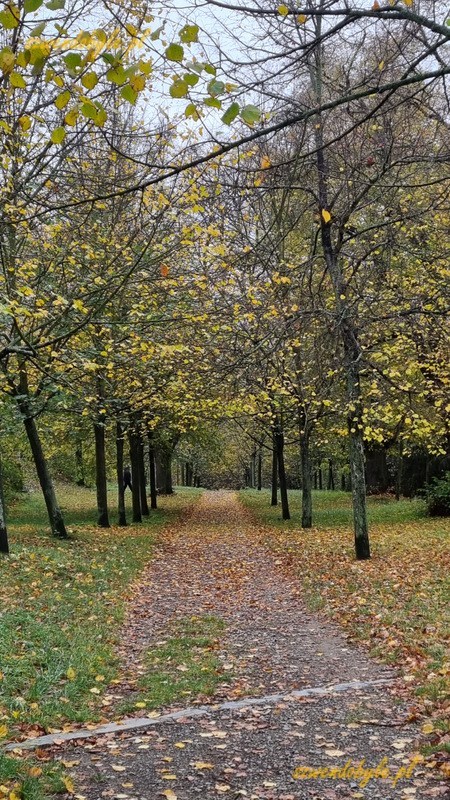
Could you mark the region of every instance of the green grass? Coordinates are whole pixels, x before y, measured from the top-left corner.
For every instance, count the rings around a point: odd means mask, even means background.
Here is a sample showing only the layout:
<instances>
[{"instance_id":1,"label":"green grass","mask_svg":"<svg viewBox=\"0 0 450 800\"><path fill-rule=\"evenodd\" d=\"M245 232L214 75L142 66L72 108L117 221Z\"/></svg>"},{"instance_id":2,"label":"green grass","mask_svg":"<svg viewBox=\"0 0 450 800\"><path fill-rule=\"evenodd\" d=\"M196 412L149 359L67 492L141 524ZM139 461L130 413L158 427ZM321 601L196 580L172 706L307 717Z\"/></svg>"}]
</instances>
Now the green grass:
<instances>
[{"instance_id":1,"label":"green grass","mask_svg":"<svg viewBox=\"0 0 450 800\"><path fill-rule=\"evenodd\" d=\"M372 497L367 498L372 557L370 561L356 562L354 551L350 495L342 492L313 492L313 529L301 530L301 492L289 492L292 518L288 523L281 520L280 507L270 508L270 493L245 490L240 493L241 500L266 527L263 537L270 549L287 556L302 582L305 598L311 608L325 614L345 627L352 638L366 644L373 655L402 669L420 699L424 713L436 720L437 730L448 691L450 657L447 644L450 630L450 586L449 565L450 519L427 517L422 502Z\"/></svg>"},{"instance_id":2,"label":"green grass","mask_svg":"<svg viewBox=\"0 0 450 800\"><path fill-rule=\"evenodd\" d=\"M348 528L352 526L352 518L351 497L350 493L339 491L313 491L313 526L320 528ZM414 521L420 519L426 518L425 505L423 501L415 499L401 499L400 501L384 496L369 496L367 500L369 523L373 525L392 524ZM264 507L264 521L272 525L281 525L285 528L297 528L301 519L301 490L293 490L289 492L289 500L291 516L291 521L283 522L281 518L281 506L270 507L270 491L243 490L240 494L242 502L249 508L257 513Z\"/></svg>"},{"instance_id":3,"label":"green grass","mask_svg":"<svg viewBox=\"0 0 450 800\"><path fill-rule=\"evenodd\" d=\"M103 692L110 681L118 676L119 667L113 651L123 617L127 587L150 559L155 538L163 525L172 523L202 494L199 490L182 489L173 496L159 498L159 507L142 525L102 530L96 527L95 495L94 491L67 485L59 485L58 495L70 533L70 540L64 541L50 537L44 503L39 493L22 496L12 508L8 522L12 555L0 559L0 737L8 738L24 732L37 735L45 731L68 729L75 723L92 722L104 718L101 701ZM0 755L0 795L21 800L43 800L57 792L66 791L65 776L58 764ZM110 499L112 507L115 499L113 486Z\"/></svg>"},{"instance_id":4,"label":"green grass","mask_svg":"<svg viewBox=\"0 0 450 800\"><path fill-rule=\"evenodd\" d=\"M219 638L225 626L223 621L213 616L194 616L180 619L171 627L164 642L148 650L145 659L146 672L140 677L138 685L140 691L121 706L122 711L130 711L138 707L152 709L160 708L181 700L186 702L191 698L202 696L208 697L213 695L219 683L223 683L228 678L224 676L216 651L219 645Z\"/></svg>"},{"instance_id":5,"label":"green grass","mask_svg":"<svg viewBox=\"0 0 450 800\"><path fill-rule=\"evenodd\" d=\"M112 651L123 616L125 588L151 557L155 536L163 524L172 522L193 500L195 493L184 490L169 498L161 498L160 507L143 525L103 530L85 524L86 519L95 520L94 492L60 485L58 494L70 513L66 514L72 534L68 541L56 540L49 535L41 497L32 495L21 500L10 515L9 525L12 557L0 559L0 598L2 605L0 624L0 726L6 726L12 734L19 725L35 726L39 729L51 730L67 723L91 721L101 717L100 699L104 687L116 676L118 666Z\"/></svg>"},{"instance_id":6,"label":"green grass","mask_svg":"<svg viewBox=\"0 0 450 800\"><path fill-rule=\"evenodd\" d=\"M45 761L33 759L26 757L22 759L15 758L0 754L0 797L11 798L19 800L45 800L50 796L66 792L68 786L64 783L65 777L62 765L53 761Z\"/></svg>"}]
</instances>

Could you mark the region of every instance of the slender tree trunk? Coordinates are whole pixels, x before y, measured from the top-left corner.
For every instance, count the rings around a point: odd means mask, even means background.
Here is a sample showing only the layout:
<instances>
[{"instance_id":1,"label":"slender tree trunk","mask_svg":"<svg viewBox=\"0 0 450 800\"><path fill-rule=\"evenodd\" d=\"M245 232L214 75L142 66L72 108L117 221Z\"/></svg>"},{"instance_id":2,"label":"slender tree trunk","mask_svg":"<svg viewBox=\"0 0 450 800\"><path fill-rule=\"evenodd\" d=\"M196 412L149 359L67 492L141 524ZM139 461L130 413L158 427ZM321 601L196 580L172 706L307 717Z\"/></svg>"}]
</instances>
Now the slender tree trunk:
<instances>
[{"instance_id":1,"label":"slender tree trunk","mask_svg":"<svg viewBox=\"0 0 450 800\"><path fill-rule=\"evenodd\" d=\"M277 489L278 485L278 464L276 442L275 431L273 434L272 465L272 481L271 502L271 506L278 506L278 493Z\"/></svg>"},{"instance_id":2,"label":"slender tree trunk","mask_svg":"<svg viewBox=\"0 0 450 800\"><path fill-rule=\"evenodd\" d=\"M85 475L83 455L83 448L82 441L80 438L77 442L75 451L76 471L76 482L78 486L83 487L86 485L85 479Z\"/></svg>"},{"instance_id":3,"label":"slender tree trunk","mask_svg":"<svg viewBox=\"0 0 450 800\"><path fill-rule=\"evenodd\" d=\"M62 538L68 538L64 522L63 516L58 504L51 476L43 450L42 445L34 418L30 416L24 416L23 421L31 449L39 481L43 494L48 514L50 525L53 535Z\"/></svg>"},{"instance_id":4,"label":"slender tree trunk","mask_svg":"<svg viewBox=\"0 0 450 800\"><path fill-rule=\"evenodd\" d=\"M260 448L258 453L257 472L257 487L258 491L262 491L262 455L261 448Z\"/></svg>"},{"instance_id":5,"label":"slender tree trunk","mask_svg":"<svg viewBox=\"0 0 450 800\"><path fill-rule=\"evenodd\" d=\"M328 472L327 489L329 490L333 490L335 489L335 485L333 468L333 464L332 459L328 459Z\"/></svg>"},{"instance_id":6,"label":"slender tree trunk","mask_svg":"<svg viewBox=\"0 0 450 800\"><path fill-rule=\"evenodd\" d=\"M139 480L140 494L141 512L143 516L149 516L149 509L147 500L146 489L145 460L144 462L144 449L142 441L139 441L138 447L139 461Z\"/></svg>"},{"instance_id":7,"label":"slender tree trunk","mask_svg":"<svg viewBox=\"0 0 450 800\"><path fill-rule=\"evenodd\" d=\"M324 143L323 120L319 114L315 128L316 155L318 179L319 209L321 224L321 243L326 264L333 286L335 298L336 325L343 345L347 392L347 399L350 410L349 415L349 452L352 483L352 493L356 559L361 560L370 558L370 552L366 505L366 495L362 425L362 406L360 392L360 374L361 350L358 340L358 331L352 315L352 309L347 299L347 292L338 249L333 242L332 231L333 220L329 211L328 183L329 172ZM316 100L319 104L322 100L322 49L319 45L314 52L314 64L311 64L311 81ZM316 22L316 33L320 34L322 22L319 18Z\"/></svg>"},{"instance_id":8,"label":"slender tree trunk","mask_svg":"<svg viewBox=\"0 0 450 800\"><path fill-rule=\"evenodd\" d=\"M303 427L301 421L300 442L301 463L302 483L302 528L307 529L312 527L312 473L310 455L310 431L307 426Z\"/></svg>"},{"instance_id":9,"label":"slender tree trunk","mask_svg":"<svg viewBox=\"0 0 450 800\"><path fill-rule=\"evenodd\" d=\"M323 475L321 466L319 466L318 469L318 486L319 490L323 490Z\"/></svg>"},{"instance_id":10,"label":"slender tree trunk","mask_svg":"<svg viewBox=\"0 0 450 800\"><path fill-rule=\"evenodd\" d=\"M280 494L282 510L282 520L289 520L290 516L288 498L286 476L284 458L284 434L280 428L276 433L277 460L278 462L278 473L280 489Z\"/></svg>"},{"instance_id":11,"label":"slender tree trunk","mask_svg":"<svg viewBox=\"0 0 450 800\"><path fill-rule=\"evenodd\" d=\"M9 546L7 529L6 516L6 512L5 508L3 486L2 470L1 459L0 462L0 553L9 554Z\"/></svg>"},{"instance_id":12,"label":"slender tree trunk","mask_svg":"<svg viewBox=\"0 0 450 800\"><path fill-rule=\"evenodd\" d=\"M168 495L173 494L172 477L172 472L171 468L172 464L172 451L169 451L166 447L159 449L156 457L157 471L157 485L161 494ZM189 476L190 482L186 485L191 485L193 474L191 468L190 464Z\"/></svg>"},{"instance_id":13,"label":"slender tree trunk","mask_svg":"<svg viewBox=\"0 0 450 800\"><path fill-rule=\"evenodd\" d=\"M125 495L123 475L124 467L124 433L120 421L117 421L116 428L116 468L118 491L118 522L119 526L126 526L127 524L126 516Z\"/></svg>"},{"instance_id":14,"label":"slender tree trunk","mask_svg":"<svg viewBox=\"0 0 450 800\"><path fill-rule=\"evenodd\" d=\"M401 496L403 477L403 467L404 463L403 454L403 443L402 440L399 444L397 463L396 489L395 496L397 501L399 501Z\"/></svg>"},{"instance_id":15,"label":"slender tree trunk","mask_svg":"<svg viewBox=\"0 0 450 800\"><path fill-rule=\"evenodd\" d=\"M157 509L157 493L156 480L155 457L155 453L153 443L153 439L150 433L148 437L149 447L149 473L150 489L151 509Z\"/></svg>"},{"instance_id":16,"label":"slender tree trunk","mask_svg":"<svg viewBox=\"0 0 450 800\"><path fill-rule=\"evenodd\" d=\"M23 364L20 368L20 376L19 383L21 398L18 402L18 406L21 413L36 469L37 474L46 506L52 534L60 538L68 538L63 516L58 504L49 468L43 450L41 441L35 420L32 414L28 399L28 382L26 369Z\"/></svg>"},{"instance_id":17,"label":"slender tree trunk","mask_svg":"<svg viewBox=\"0 0 450 800\"><path fill-rule=\"evenodd\" d=\"M141 502L140 471L139 443L139 436L136 430L134 428L129 431L130 460L132 476L132 519L133 523L142 523Z\"/></svg>"},{"instance_id":18,"label":"slender tree trunk","mask_svg":"<svg viewBox=\"0 0 450 800\"><path fill-rule=\"evenodd\" d=\"M185 462L182 462L181 465L181 485L185 486L186 485L187 485L186 481L186 477L185 468L186 467Z\"/></svg>"},{"instance_id":19,"label":"slender tree trunk","mask_svg":"<svg viewBox=\"0 0 450 800\"><path fill-rule=\"evenodd\" d=\"M96 480L97 512L98 510L98 526L105 528L110 528L108 508L107 487L106 460L105 443L105 425L101 422L94 422L95 448Z\"/></svg>"}]
</instances>

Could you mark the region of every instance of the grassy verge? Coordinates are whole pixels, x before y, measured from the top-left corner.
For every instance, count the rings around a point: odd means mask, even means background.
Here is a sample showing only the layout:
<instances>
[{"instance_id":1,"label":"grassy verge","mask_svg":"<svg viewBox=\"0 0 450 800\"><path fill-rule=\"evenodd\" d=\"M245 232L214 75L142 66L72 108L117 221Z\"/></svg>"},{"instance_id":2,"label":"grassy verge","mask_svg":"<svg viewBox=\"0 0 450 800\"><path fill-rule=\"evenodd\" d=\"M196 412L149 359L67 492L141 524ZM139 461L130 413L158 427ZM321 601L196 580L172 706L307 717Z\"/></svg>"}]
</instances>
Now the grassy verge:
<instances>
[{"instance_id":1,"label":"grassy verge","mask_svg":"<svg viewBox=\"0 0 450 800\"><path fill-rule=\"evenodd\" d=\"M241 491L241 500L267 527L266 542L274 550L288 555L299 573L309 605L336 620L350 632L351 637L368 645L372 654L389 663L399 666L410 683L416 690L421 710L430 717L424 729L433 741L433 736L440 737L446 726L443 720L445 702L448 698L449 654L446 648L450 625L449 537L450 519L425 517L421 502L405 500L399 501L375 497L368 500L372 556L370 562L356 562L354 558L350 497L342 492L314 492L314 528L308 531L301 530L299 519L301 503L300 492L291 492L292 521L285 523L280 521L280 508L271 508L269 492Z\"/></svg>"},{"instance_id":2,"label":"grassy verge","mask_svg":"<svg viewBox=\"0 0 450 800\"><path fill-rule=\"evenodd\" d=\"M10 514L9 527L12 556L0 559L0 736L6 738L58 729L67 729L78 723L102 720L102 694L109 681L117 676L118 666L114 657L114 646L123 616L126 588L150 558L155 537L163 525L170 524L191 505L198 492L183 489L172 497L160 498L160 507L143 525L103 530L91 525L95 515L95 494L90 490L61 486L58 492L72 537L67 541L56 540L49 535L41 496L33 494L21 500ZM22 781L23 763L4 758L0 763L0 785L16 780ZM21 792L24 800L39 797L27 788ZM16 776L10 774L13 762L18 764Z\"/></svg>"},{"instance_id":3,"label":"grassy verge","mask_svg":"<svg viewBox=\"0 0 450 800\"><path fill-rule=\"evenodd\" d=\"M147 652L145 660L146 671L140 678L138 683L139 691L121 706L122 711L131 711L136 708L146 708L150 710L167 706L179 700L187 701L191 698L208 697L213 695L218 685L226 680L216 653L219 646L219 637L224 628L224 621L212 616L194 616L181 619L168 631L167 639Z\"/></svg>"}]
</instances>

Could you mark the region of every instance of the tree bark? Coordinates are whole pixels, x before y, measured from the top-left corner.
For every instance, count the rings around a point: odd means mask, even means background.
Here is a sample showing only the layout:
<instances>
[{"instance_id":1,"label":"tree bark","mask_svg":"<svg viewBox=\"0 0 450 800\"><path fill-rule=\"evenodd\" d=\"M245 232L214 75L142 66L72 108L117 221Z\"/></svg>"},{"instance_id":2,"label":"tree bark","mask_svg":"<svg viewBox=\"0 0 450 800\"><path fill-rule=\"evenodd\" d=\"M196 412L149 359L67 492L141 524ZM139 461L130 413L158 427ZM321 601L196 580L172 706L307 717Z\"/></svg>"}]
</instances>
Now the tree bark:
<instances>
[{"instance_id":1,"label":"tree bark","mask_svg":"<svg viewBox=\"0 0 450 800\"><path fill-rule=\"evenodd\" d=\"M94 423L95 447L96 479L96 491L98 518L97 525L103 528L110 528L108 508L107 487L106 461L105 444L105 425L98 421Z\"/></svg>"},{"instance_id":2,"label":"tree bark","mask_svg":"<svg viewBox=\"0 0 450 800\"><path fill-rule=\"evenodd\" d=\"M168 495L173 494L172 476L172 472L171 468L172 464L172 451L165 448L159 449L156 457L157 471L157 486L161 494ZM191 482L187 485L191 485L193 474L190 467L189 477Z\"/></svg>"},{"instance_id":3,"label":"tree bark","mask_svg":"<svg viewBox=\"0 0 450 800\"><path fill-rule=\"evenodd\" d=\"M139 444L140 446L139 436L135 428L129 430L130 461L132 476L132 519L133 523L142 523L141 502L140 471Z\"/></svg>"},{"instance_id":4,"label":"tree bark","mask_svg":"<svg viewBox=\"0 0 450 800\"><path fill-rule=\"evenodd\" d=\"M300 430L300 446L301 462L302 484L302 528L307 529L312 527L312 474L310 454L310 429L306 426Z\"/></svg>"},{"instance_id":5,"label":"tree bark","mask_svg":"<svg viewBox=\"0 0 450 800\"><path fill-rule=\"evenodd\" d=\"M138 445L139 465L139 482L140 494L141 512L143 516L149 516L149 509L147 500L146 489L145 460L144 462L144 447L142 441L140 440Z\"/></svg>"},{"instance_id":6,"label":"tree bark","mask_svg":"<svg viewBox=\"0 0 450 800\"><path fill-rule=\"evenodd\" d=\"M258 453L257 472L257 487L258 491L262 491L262 455L261 448L260 448Z\"/></svg>"},{"instance_id":7,"label":"tree bark","mask_svg":"<svg viewBox=\"0 0 450 800\"><path fill-rule=\"evenodd\" d=\"M52 534L60 538L68 538L63 516L58 504L49 468L43 450L41 441L35 420L32 413L28 397L28 380L25 365L21 365L19 376L20 399L18 399L18 406L21 413L36 469L37 474L46 506Z\"/></svg>"},{"instance_id":8,"label":"tree bark","mask_svg":"<svg viewBox=\"0 0 450 800\"><path fill-rule=\"evenodd\" d=\"M43 494L46 506L52 534L60 538L68 538L63 516L57 501L52 479L44 453L35 420L32 416L23 416L24 424L34 461L39 481ZM22 414L27 413L24 408L22 403Z\"/></svg>"},{"instance_id":9,"label":"tree bark","mask_svg":"<svg viewBox=\"0 0 450 800\"><path fill-rule=\"evenodd\" d=\"M127 526L126 513L124 482L123 478L124 464L124 433L120 421L117 421L116 428L116 468L118 491L118 522L119 526Z\"/></svg>"},{"instance_id":10,"label":"tree bark","mask_svg":"<svg viewBox=\"0 0 450 800\"><path fill-rule=\"evenodd\" d=\"M76 471L76 482L78 486L82 487L86 486L84 465L82 440L80 438L77 442L75 451Z\"/></svg>"},{"instance_id":11,"label":"tree bark","mask_svg":"<svg viewBox=\"0 0 450 800\"><path fill-rule=\"evenodd\" d=\"M156 481L155 458L155 454L154 450L153 441L151 434L149 433L148 437L149 447L149 470L151 509L157 509L157 492Z\"/></svg>"},{"instance_id":12,"label":"tree bark","mask_svg":"<svg viewBox=\"0 0 450 800\"><path fill-rule=\"evenodd\" d=\"M7 529L6 516L6 512L5 508L3 487L2 470L1 459L0 461L0 553L8 555L9 553L9 546Z\"/></svg>"},{"instance_id":13,"label":"tree bark","mask_svg":"<svg viewBox=\"0 0 450 800\"><path fill-rule=\"evenodd\" d=\"M276 445L275 432L273 432L273 438L272 461L272 481L271 502L271 506L278 506L278 493L277 489L278 485L278 469L277 450Z\"/></svg>"},{"instance_id":14,"label":"tree bark","mask_svg":"<svg viewBox=\"0 0 450 800\"><path fill-rule=\"evenodd\" d=\"M328 459L328 471L327 488L329 491L335 489L335 484L332 458Z\"/></svg>"},{"instance_id":15,"label":"tree bark","mask_svg":"<svg viewBox=\"0 0 450 800\"><path fill-rule=\"evenodd\" d=\"M286 476L284 458L284 435L281 428L276 431L275 437L276 441L278 469L278 474L280 489L280 494L282 510L282 520L289 520L290 516L288 498Z\"/></svg>"},{"instance_id":16,"label":"tree bark","mask_svg":"<svg viewBox=\"0 0 450 800\"><path fill-rule=\"evenodd\" d=\"M370 558L370 550L367 519L365 474L364 469L364 446L362 430L362 406L360 392L360 374L361 350L358 340L358 332L346 294L346 287L340 262L338 249L334 246L331 232L332 220L329 212L328 191L329 170L325 155L323 125L319 114L315 128L316 156L318 179L319 209L321 224L321 243L327 269L331 279L335 296L336 326L343 345L347 395L349 410L348 426L349 430L349 453L352 484L352 494L356 559L361 560ZM311 66L311 81L318 104L322 101L322 47L317 47L314 53L314 66ZM323 211L327 211L329 218L324 217ZM316 26L320 26L322 21L318 20Z\"/></svg>"}]
</instances>

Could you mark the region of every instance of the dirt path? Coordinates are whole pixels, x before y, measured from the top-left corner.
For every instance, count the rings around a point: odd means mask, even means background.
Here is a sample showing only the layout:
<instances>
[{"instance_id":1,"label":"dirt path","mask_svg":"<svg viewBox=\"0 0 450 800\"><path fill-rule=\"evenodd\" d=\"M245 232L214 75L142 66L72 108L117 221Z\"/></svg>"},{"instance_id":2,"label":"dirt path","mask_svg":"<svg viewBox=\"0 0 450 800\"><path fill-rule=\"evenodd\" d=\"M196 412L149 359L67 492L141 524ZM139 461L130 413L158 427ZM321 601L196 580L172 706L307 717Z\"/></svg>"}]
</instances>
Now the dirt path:
<instances>
[{"instance_id":1,"label":"dirt path","mask_svg":"<svg viewBox=\"0 0 450 800\"><path fill-rule=\"evenodd\" d=\"M225 671L233 672L232 682L221 684L212 702L300 690L306 687L327 687L354 681L366 681L366 687L306 696L265 700L259 705L217 710L195 719L188 715L154 725L143 733L102 736L90 743L66 745L63 760L71 764L78 795L93 800L106 797L135 800L241 797L281 800L343 798L423 798L443 795L445 790L420 763L409 767L418 732L395 693L395 674L350 645L339 631L304 608L299 582L289 567L262 547L249 517L231 492L206 492L186 522L166 534L154 558L132 591L133 598L124 630L121 654L127 677L117 694L125 693L141 670L142 651L158 641L177 617L212 615L226 621L226 630L220 655ZM364 787L363 768L380 765L385 778L375 777ZM310 770L337 768L333 776L321 776ZM350 770L364 759L359 776ZM390 683L383 686L371 685L382 678ZM403 777L393 786L398 770Z\"/></svg>"}]
</instances>

